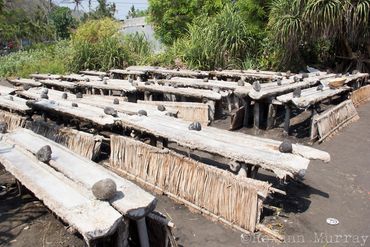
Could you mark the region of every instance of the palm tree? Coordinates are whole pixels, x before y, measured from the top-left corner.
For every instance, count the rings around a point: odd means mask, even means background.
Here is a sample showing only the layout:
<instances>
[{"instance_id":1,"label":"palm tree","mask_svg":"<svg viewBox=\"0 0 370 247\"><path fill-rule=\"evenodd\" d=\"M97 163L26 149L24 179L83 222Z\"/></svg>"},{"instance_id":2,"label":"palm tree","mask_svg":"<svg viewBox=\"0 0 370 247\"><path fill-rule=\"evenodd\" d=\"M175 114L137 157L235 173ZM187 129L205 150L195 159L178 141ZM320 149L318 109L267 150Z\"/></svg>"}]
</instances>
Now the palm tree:
<instances>
[{"instance_id":1,"label":"palm tree","mask_svg":"<svg viewBox=\"0 0 370 247\"><path fill-rule=\"evenodd\" d=\"M319 39L324 39L328 40L332 43L337 54L336 60L340 63L337 69L342 70L358 69L363 70L370 70L370 43L369 38L370 34L369 27L370 0L274 0L271 6L270 17L268 26L271 34L274 38L284 49L284 62L288 61L299 54L299 45L305 42L315 42Z\"/></svg>"}]
</instances>

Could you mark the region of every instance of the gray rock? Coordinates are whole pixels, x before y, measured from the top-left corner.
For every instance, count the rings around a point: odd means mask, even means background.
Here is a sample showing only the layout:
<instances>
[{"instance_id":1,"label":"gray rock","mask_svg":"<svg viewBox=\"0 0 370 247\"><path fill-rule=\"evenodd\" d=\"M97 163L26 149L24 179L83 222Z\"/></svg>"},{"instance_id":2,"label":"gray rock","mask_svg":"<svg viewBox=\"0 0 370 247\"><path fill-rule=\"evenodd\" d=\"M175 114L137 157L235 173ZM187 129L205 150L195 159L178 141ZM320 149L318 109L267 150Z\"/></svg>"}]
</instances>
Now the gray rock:
<instances>
[{"instance_id":1,"label":"gray rock","mask_svg":"<svg viewBox=\"0 0 370 247\"><path fill-rule=\"evenodd\" d=\"M166 109L164 105L158 105L157 109L160 111L165 111Z\"/></svg>"},{"instance_id":2,"label":"gray rock","mask_svg":"<svg viewBox=\"0 0 370 247\"><path fill-rule=\"evenodd\" d=\"M293 98L297 98L301 97L301 88L296 88L293 92Z\"/></svg>"},{"instance_id":3,"label":"gray rock","mask_svg":"<svg viewBox=\"0 0 370 247\"><path fill-rule=\"evenodd\" d=\"M209 79L207 77L203 79L203 82L208 82Z\"/></svg>"},{"instance_id":4,"label":"gray rock","mask_svg":"<svg viewBox=\"0 0 370 247\"><path fill-rule=\"evenodd\" d=\"M166 79L169 80L173 77L170 75L166 75Z\"/></svg>"},{"instance_id":5,"label":"gray rock","mask_svg":"<svg viewBox=\"0 0 370 247\"><path fill-rule=\"evenodd\" d=\"M281 72L277 72L276 76L277 75L278 76L282 76L282 73Z\"/></svg>"},{"instance_id":6,"label":"gray rock","mask_svg":"<svg viewBox=\"0 0 370 247\"><path fill-rule=\"evenodd\" d=\"M303 73L302 76L302 78L309 78L309 74L307 73Z\"/></svg>"},{"instance_id":7,"label":"gray rock","mask_svg":"<svg viewBox=\"0 0 370 247\"><path fill-rule=\"evenodd\" d=\"M238 86L244 86L245 84L243 80L239 80L238 82Z\"/></svg>"},{"instance_id":8,"label":"gray rock","mask_svg":"<svg viewBox=\"0 0 370 247\"><path fill-rule=\"evenodd\" d=\"M116 194L117 190L117 188L116 184L112 179L108 178L107 179L103 179L95 183L92 187L92 192L96 199L106 201L113 199Z\"/></svg>"},{"instance_id":9,"label":"gray rock","mask_svg":"<svg viewBox=\"0 0 370 247\"><path fill-rule=\"evenodd\" d=\"M255 81L252 86L255 91L259 92L261 90L261 86L259 81Z\"/></svg>"},{"instance_id":10,"label":"gray rock","mask_svg":"<svg viewBox=\"0 0 370 247\"><path fill-rule=\"evenodd\" d=\"M49 145L45 145L47 146L44 146L37 151L36 156L39 161L47 163L51 160L51 156L52 152L51 147Z\"/></svg>"},{"instance_id":11,"label":"gray rock","mask_svg":"<svg viewBox=\"0 0 370 247\"><path fill-rule=\"evenodd\" d=\"M107 79L103 79L103 84L106 84L104 85L108 84Z\"/></svg>"},{"instance_id":12,"label":"gray rock","mask_svg":"<svg viewBox=\"0 0 370 247\"><path fill-rule=\"evenodd\" d=\"M296 76L293 77L294 82L298 82L299 80L300 79Z\"/></svg>"},{"instance_id":13,"label":"gray rock","mask_svg":"<svg viewBox=\"0 0 370 247\"><path fill-rule=\"evenodd\" d=\"M278 86L282 85L282 81L279 77L277 80L277 85L280 85Z\"/></svg>"},{"instance_id":14,"label":"gray rock","mask_svg":"<svg viewBox=\"0 0 370 247\"><path fill-rule=\"evenodd\" d=\"M192 123L188 126L189 131L190 130L200 131L202 128L200 123L198 122L194 122Z\"/></svg>"},{"instance_id":15,"label":"gray rock","mask_svg":"<svg viewBox=\"0 0 370 247\"><path fill-rule=\"evenodd\" d=\"M147 116L147 112L144 110L139 110L138 113L139 116Z\"/></svg>"},{"instance_id":16,"label":"gray rock","mask_svg":"<svg viewBox=\"0 0 370 247\"><path fill-rule=\"evenodd\" d=\"M49 99L48 95L43 92L43 94L42 92L40 98L43 99Z\"/></svg>"},{"instance_id":17,"label":"gray rock","mask_svg":"<svg viewBox=\"0 0 370 247\"><path fill-rule=\"evenodd\" d=\"M77 92L79 93L76 93L76 98L83 98L83 96L81 92Z\"/></svg>"},{"instance_id":18,"label":"gray rock","mask_svg":"<svg viewBox=\"0 0 370 247\"><path fill-rule=\"evenodd\" d=\"M285 139L280 145L279 147L279 151L283 153L292 153L293 149L292 144L289 140Z\"/></svg>"},{"instance_id":19,"label":"gray rock","mask_svg":"<svg viewBox=\"0 0 370 247\"><path fill-rule=\"evenodd\" d=\"M178 113L166 112L168 113L165 113L166 116L177 118Z\"/></svg>"},{"instance_id":20,"label":"gray rock","mask_svg":"<svg viewBox=\"0 0 370 247\"><path fill-rule=\"evenodd\" d=\"M321 84L317 87L317 91L323 91L324 87L323 84L319 83Z\"/></svg>"},{"instance_id":21,"label":"gray rock","mask_svg":"<svg viewBox=\"0 0 370 247\"><path fill-rule=\"evenodd\" d=\"M8 128L8 124L5 122L0 122L0 133L4 134L5 133L6 133Z\"/></svg>"},{"instance_id":22,"label":"gray rock","mask_svg":"<svg viewBox=\"0 0 370 247\"><path fill-rule=\"evenodd\" d=\"M114 98L113 103L114 104L118 105L119 103L119 99L118 98Z\"/></svg>"},{"instance_id":23,"label":"gray rock","mask_svg":"<svg viewBox=\"0 0 370 247\"><path fill-rule=\"evenodd\" d=\"M358 74L360 72L357 70L353 70L352 73L352 75Z\"/></svg>"},{"instance_id":24,"label":"gray rock","mask_svg":"<svg viewBox=\"0 0 370 247\"><path fill-rule=\"evenodd\" d=\"M132 83L134 82L132 78L129 78L128 82L129 80L129 83L133 84Z\"/></svg>"},{"instance_id":25,"label":"gray rock","mask_svg":"<svg viewBox=\"0 0 370 247\"><path fill-rule=\"evenodd\" d=\"M24 84L23 87L23 89L27 91L28 90L32 87L31 86L27 84Z\"/></svg>"},{"instance_id":26,"label":"gray rock","mask_svg":"<svg viewBox=\"0 0 370 247\"><path fill-rule=\"evenodd\" d=\"M13 96L9 96L9 100L11 101L15 101L14 100Z\"/></svg>"},{"instance_id":27,"label":"gray rock","mask_svg":"<svg viewBox=\"0 0 370 247\"><path fill-rule=\"evenodd\" d=\"M89 82L91 80L88 78L83 79L87 82Z\"/></svg>"},{"instance_id":28,"label":"gray rock","mask_svg":"<svg viewBox=\"0 0 370 247\"><path fill-rule=\"evenodd\" d=\"M104 113L107 115L112 115L110 116L116 117L117 115L117 110L113 109L115 108L109 107L105 107L104 109Z\"/></svg>"},{"instance_id":29,"label":"gray rock","mask_svg":"<svg viewBox=\"0 0 370 247\"><path fill-rule=\"evenodd\" d=\"M43 88L41 93L48 94L48 92L49 92L47 88Z\"/></svg>"},{"instance_id":30,"label":"gray rock","mask_svg":"<svg viewBox=\"0 0 370 247\"><path fill-rule=\"evenodd\" d=\"M72 103L72 107L78 107L78 104L76 103Z\"/></svg>"},{"instance_id":31,"label":"gray rock","mask_svg":"<svg viewBox=\"0 0 370 247\"><path fill-rule=\"evenodd\" d=\"M64 92L62 95L62 99L67 99L68 98L68 94Z\"/></svg>"}]
</instances>

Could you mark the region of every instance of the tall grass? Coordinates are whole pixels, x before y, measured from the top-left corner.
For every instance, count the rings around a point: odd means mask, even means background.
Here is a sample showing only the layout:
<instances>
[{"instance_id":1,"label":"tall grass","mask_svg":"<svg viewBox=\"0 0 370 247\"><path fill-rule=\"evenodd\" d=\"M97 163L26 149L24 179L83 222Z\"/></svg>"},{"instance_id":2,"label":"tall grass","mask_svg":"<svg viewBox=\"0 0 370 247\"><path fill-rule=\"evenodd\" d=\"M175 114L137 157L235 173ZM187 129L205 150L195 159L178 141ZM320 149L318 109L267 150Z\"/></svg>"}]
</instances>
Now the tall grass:
<instances>
[{"instance_id":1,"label":"tall grass","mask_svg":"<svg viewBox=\"0 0 370 247\"><path fill-rule=\"evenodd\" d=\"M32 73L38 72L43 73L53 73L62 74L66 73L68 69L67 65L71 50L68 45L68 42L64 41L57 42L58 43L50 45L39 45L35 47L28 50L15 52L8 55L0 57L0 78L13 76L28 77Z\"/></svg>"},{"instance_id":2,"label":"tall grass","mask_svg":"<svg viewBox=\"0 0 370 247\"><path fill-rule=\"evenodd\" d=\"M172 53L192 68L207 69L213 69L218 67L229 68L241 68L249 64L253 64L253 60L258 56L260 39L262 38L261 32L254 27L246 23L241 13L234 7L230 5L226 5L222 11L213 17L203 16L196 18L188 29L188 35L181 39L176 41L172 48Z\"/></svg>"}]
</instances>

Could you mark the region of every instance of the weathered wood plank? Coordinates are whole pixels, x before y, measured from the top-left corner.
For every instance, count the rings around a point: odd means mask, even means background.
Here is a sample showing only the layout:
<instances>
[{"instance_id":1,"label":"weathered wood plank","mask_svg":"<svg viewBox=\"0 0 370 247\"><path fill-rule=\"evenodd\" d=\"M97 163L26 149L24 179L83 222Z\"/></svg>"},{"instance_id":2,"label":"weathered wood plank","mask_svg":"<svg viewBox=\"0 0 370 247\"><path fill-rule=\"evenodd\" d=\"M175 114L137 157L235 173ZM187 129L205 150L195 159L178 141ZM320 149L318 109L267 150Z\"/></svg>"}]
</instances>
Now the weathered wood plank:
<instances>
[{"instance_id":1,"label":"weathered wood plank","mask_svg":"<svg viewBox=\"0 0 370 247\"><path fill-rule=\"evenodd\" d=\"M96 89L113 90L122 91L128 93L136 92L136 87L134 86L127 80L110 79L105 81L99 80L81 81L77 84L81 87L92 88Z\"/></svg>"},{"instance_id":2,"label":"weathered wood plank","mask_svg":"<svg viewBox=\"0 0 370 247\"><path fill-rule=\"evenodd\" d=\"M26 100L22 98L15 96L7 95L3 95L5 96L0 96L0 108L6 109L10 111L15 111L23 113L26 113L31 110L26 104Z\"/></svg>"},{"instance_id":3,"label":"weathered wood plank","mask_svg":"<svg viewBox=\"0 0 370 247\"><path fill-rule=\"evenodd\" d=\"M258 100L272 96L276 96L290 92L294 91L294 89L299 88L306 88L311 86L317 83L317 81L322 80L326 78L334 78L336 74L326 74L322 73L318 75L315 74L317 73L311 73L308 78L303 79L303 81L294 82L294 78L286 79L282 79L281 81L281 85L278 85L277 82L262 83L261 86L261 90L256 92L253 88L248 95L253 99Z\"/></svg>"},{"instance_id":4,"label":"weathered wood plank","mask_svg":"<svg viewBox=\"0 0 370 247\"><path fill-rule=\"evenodd\" d=\"M301 91L301 97L293 97L293 93L291 93L283 95L277 97L277 101L278 100L285 104L291 102L297 107L300 108L306 108L310 106L315 104L333 97L334 96L341 94L344 92L351 90L351 88L346 86L343 86L343 87L335 89L330 89L329 87L325 87L323 90L319 90L318 91L316 87L312 88L309 88Z\"/></svg>"},{"instance_id":5,"label":"weathered wood plank","mask_svg":"<svg viewBox=\"0 0 370 247\"><path fill-rule=\"evenodd\" d=\"M150 85L146 85L143 83L139 83L137 87L138 90L143 92L146 91L158 93L168 94L172 94L181 96L192 97L200 99L206 98L207 99L214 100L216 101L221 100L221 94L210 90L199 89L189 88L178 88L167 86Z\"/></svg>"},{"instance_id":6,"label":"weathered wood plank","mask_svg":"<svg viewBox=\"0 0 370 247\"><path fill-rule=\"evenodd\" d=\"M247 96L250 90L251 90L251 86L248 82L247 84L246 82L244 86L238 86L238 82L232 82L216 80L209 80L206 82L202 79L176 77L174 77L169 80L165 79L156 81L162 85L167 85L174 86L174 85L182 87L188 87L202 89L212 89L229 90L240 96Z\"/></svg>"},{"instance_id":7,"label":"weathered wood plank","mask_svg":"<svg viewBox=\"0 0 370 247\"><path fill-rule=\"evenodd\" d=\"M7 78L8 82L16 86L20 86L27 85L33 87L39 87L43 85L40 82L33 79L17 78Z\"/></svg>"},{"instance_id":8,"label":"weathered wood plank","mask_svg":"<svg viewBox=\"0 0 370 247\"><path fill-rule=\"evenodd\" d=\"M356 90L352 92L351 97L352 100L355 106L357 107L363 103L364 103L370 100L370 85L365 85L367 86L361 87L361 88Z\"/></svg>"},{"instance_id":9,"label":"weathered wood plank","mask_svg":"<svg viewBox=\"0 0 370 247\"><path fill-rule=\"evenodd\" d=\"M322 113L313 116L313 122L311 131L313 131L319 135L319 140L320 142L331 135L339 129L354 121L358 120L359 118L358 114L351 100L347 100L334 107L330 108ZM311 136L316 137L312 133ZM313 129L317 127L317 130Z\"/></svg>"},{"instance_id":10,"label":"weathered wood plank","mask_svg":"<svg viewBox=\"0 0 370 247\"><path fill-rule=\"evenodd\" d=\"M115 197L108 202L119 212L132 219L138 219L143 217L154 210L157 201L155 197L143 190L133 183L120 177L114 173L95 163L87 159L72 152L65 147L52 141L29 130L23 129L19 129L8 134L5 138L8 142L12 142L34 154L42 147L46 145L50 146L52 150L52 160L49 162L50 166L61 172L71 180L88 190L90 190L96 182L103 179L110 178L117 184L117 192Z\"/></svg>"},{"instance_id":11,"label":"weathered wood plank","mask_svg":"<svg viewBox=\"0 0 370 247\"><path fill-rule=\"evenodd\" d=\"M214 103L210 102L206 103L207 104L202 103L190 102L180 102L158 101L143 101L139 100L138 103L141 104L153 105L157 106L162 105L169 111L177 113L177 117L184 120L193 122L196 121L200 122L203 125L208 125L214 118Z\"/></svg>"},{"instance_id":12,"label":"weathered wood plank","mask_svg":"<svg viewBox=\"0 0 370 247\"><path fill-rule=\"evenodd\" d=\"M80 75L81 74L96 76L108 76L108 73L106 72L101 71L89 70L82 70L84 71L80 71Z\"/></svg>"},{"instance_id":13,"label":"weathered wood plank","mask_svg":"<svg viewBox=\"0 0 370 247\"><path fill-rule=\"evenodd\" d=\"M75 89L77 86L77 84L69 81L57 80L50 79L48 80L40 80L40 84L41 83L44 85L52 87L56 86L61 88L70 89Z\"/></svg>"},{"instance_id":14,"label":"weathered wood plank","mask_svg":"<svg viewBox=\"0 0 370 247\"><path fill-rule=\"evenodd\" d=\"M0 85L0 95L6 95L14 93L16 90L16 89L11 87L3 86Z\"/></svg>"},{"instance_id":15,"label":"weathered wood plank","mask_svg":"<svg viewBox=\"0 0 370 247\"><path fill-rule=\"evenodd\" d=\"M0 140L0 163L25 186L30 190L49 208L64 221L81 233L84 238L88 243L91 240L103 237L112 234L121 221L122 216L107 203L99 201L93 199L92 193L71 181L62 174L53 169L47 165L39 161L31 154L18 147Z\"/></svg>"},{"instance_id":16,"label":"weathered wood plank","mask_svg":"<svg viewBox=\"0 0 370 247\"><path fill-rule=\"evenodd\" d=\"M55 80L62 79L62 76L61 75L51 74L40 74L34 73L36 74L30 74L30 77L36 79L51 79Z\"/></svg>"},{"instance_id":17,"label":"weathered wood plank","mask_svg":"<svg viewBox=\"0 0 370 247\"><path fill-rule=\"evenodd\" d=\"M168 119L168 121L157 117L129 116L121 119L123 126L131 127L140 131L144 131L165 138L178 144L193 149L200 150L215 154L241 162L253 165L260 166L264 169L272 171L279 177L289 176L293 177L301 170L305 171L310 161L300 155L280 153L278 149L278 145L271 145L262 138L258 138L238 133L236 136L231 132L220 130L210 127L202 127L202 131L190 131L188 128L189 123L178 119Z\"/></svg>"}]
</instances>

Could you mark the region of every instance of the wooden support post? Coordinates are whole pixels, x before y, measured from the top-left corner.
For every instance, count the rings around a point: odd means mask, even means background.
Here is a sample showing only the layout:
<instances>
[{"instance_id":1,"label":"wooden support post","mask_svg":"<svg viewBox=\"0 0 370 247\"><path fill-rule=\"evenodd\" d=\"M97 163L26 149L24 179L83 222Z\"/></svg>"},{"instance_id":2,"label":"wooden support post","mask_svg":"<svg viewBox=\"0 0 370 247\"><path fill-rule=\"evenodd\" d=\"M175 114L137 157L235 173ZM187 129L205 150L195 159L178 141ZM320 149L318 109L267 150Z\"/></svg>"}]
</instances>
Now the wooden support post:
<instances>
[{"instance_id":1,"label":"wooden support post","mask_svg":"<svg viewBox=\"0 0 370 247\"><path fill-rule=\"evenodd\" d=\"M256 175L257 177L259 167L258 166L254 166L253 170L251 172L251 178L256 178Z\"/></svg>"},{"instance_id":2,"label":"wooden support post","mask_svg":"<svg viewBox=\"0 0 370 247\"><path fill-rule=\"evenodd\" d=\"M248 127L249 121L249 114L251 103L250 105L250 100L248 99L246 99L244 103L245 114L244 115L243 125L244 127Z\"/></svg>"},{"instance_id":3,"label":"wooden support post","mask_svg":"<svg viewBox=\"0 0 370 247\"><path fill-rule=\"evenodd\" d=\"M284 128L284 132L289 135L290 122L291 108L289 105L285 105L285 115Z\"/></svg>"},{"instance_id":4,"label":"wooden support post","mask_svg":"<svg viewBox=\"0 0 370 247\"><path fill-rule=\"evenodd\" d=\"M95 89L96 88L92 88L92 94L96 95L94 94L96 94Z\"/></svg>"},{"instance_id":5,"label":"wooden support post","mask_svg":"<svg viewBox=\"0 0 370 247\"><path fill-rule=\"evenodd\" d=\"M144 94L144 99L145 101L149 101L150 93L149 91L145 91Z\"/></svg>"},{"instance_id":6,"label":"wooden support post","mask_svg":"<svg viewBox=\"0 0 370 247\"><path fill-rule=\"evenodd\" d=\"M154 136L150 136L150 144L151 146L155 146L156 148L157 144L157 138L153 135Z\"/></svg>"},{"instance_id":7,"label":"wooden support post","mask_svg":"<svg viewBox=\"0 0 370 247\"><path fill-rule=\"evenodd\" d=\"M109 89L108 92L109 96L113 95L112 94L112 90Z\"/></svg>"},{"instance_id":8,"label":"wooden support post","mask_svg":"<svg viewBox=\"0 0 370 247\"><path fill-rule=\"evenodd\" d=\"M267 129L271 129L273 128L275 124L276 112L276 105L275 105L271 103L269 103L268 108L267 125Z\"/></svg>"},{"instance_id":9,"label":"wooden support post","mask_svg":"<svg viewBox=\"0 0 370 247\"><path fill-rule=\"evenodd\" d=\"M103 89L98 90L100 91L100 95L104 95L104 93Z\"/></svg>"},{"instance_id":10,"label":"wooden support post","mask_svg":"<svg viewBox=\"0 0 370 247\"><path fill-rule=\"evenodd\" d=\"M258 129L260 128L260 122L261 112L261 108L260 103L256 102L255 101L254 108L254 127Z\"/></svg>"},{"instance_id":11,"label":"wooden support post","mask_svg":"<svg viewBox=\"0 0 370 247\"><path fill-rule=\"evenodd\" d=\"M129 220L123 220L119 226L117 227L117 231L116 246L119 247L128 247L128 240L129 230L128 232L129 226Z\"/></svg>"},{"instance_id":12,"label":"wooden support post","mask_svg":"<svg viewBox=\"0 0 370 247\"><path fill-rule=\"evenodd\" d=\"M168 139L164 138L162 140L162 144L163 148L168 148Z\"/></svg>"},{"instance_id":13,"label":"wooden support post","mask_svg":"<svg viewBox=\"0 0 370 247\"><path fill-rule=\"evenodd\" d=\"M229 113L232 111L232 105L230 96L228 96L226 97L227 103L227 105Z\"/></svg>"},{"instance_id":14,"label":"wooden support post","mask_svg":"<svg viewBox=\"0 0 370 247\"><path fill-rule=\"evenodd\" d=\"M235 95L235 94L233 95L234 105L235 105L238 110L240 106L239 98Z\"/></svg>"}]
</instances>

